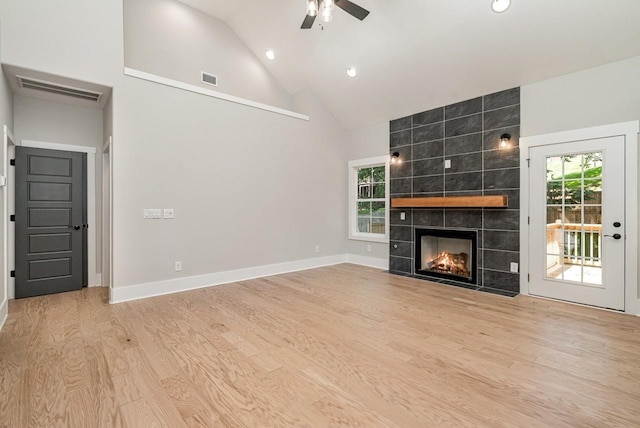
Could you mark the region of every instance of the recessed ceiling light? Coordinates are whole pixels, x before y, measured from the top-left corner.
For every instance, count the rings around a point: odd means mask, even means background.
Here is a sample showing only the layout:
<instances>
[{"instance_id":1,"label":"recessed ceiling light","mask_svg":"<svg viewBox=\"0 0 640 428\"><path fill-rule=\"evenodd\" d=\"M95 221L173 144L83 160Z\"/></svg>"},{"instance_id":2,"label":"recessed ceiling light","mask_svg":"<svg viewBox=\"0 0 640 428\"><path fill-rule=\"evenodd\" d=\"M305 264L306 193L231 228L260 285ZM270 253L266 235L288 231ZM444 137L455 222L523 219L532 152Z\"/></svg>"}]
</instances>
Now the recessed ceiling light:
<instances>
[{"instance_id":1,"label":"recessed ceiling light","mask_svg":"<svg viewBox=\"0 0 640 428\"><path fill-rule=\"evenodd\" d=\"M357 71L354 67L350 67L346 69L346 73L349 77L354 78L357 76Z\"/></svg>"},{"instance_id":2,"label":"recessed ceiling light","mask_svg":"<svg viewBox=\"0 0 640 428\"><path fill-rule=\"evenodd\" d=\"M275 58L275 54L273 50L267 50L265 53L266 57L270 60L274 60Z\"/></svg>"},{"instance_id":3,"label":"recessed ceiling light","mask_svg":"<svg viewBox=\"0 0 640 428\"><path fill-rule=\"evenodd\" d=\"M497 13L501 13L507 10L510 6L511 0L492 0L492 10Z\"/></svg>"}]
</instances>

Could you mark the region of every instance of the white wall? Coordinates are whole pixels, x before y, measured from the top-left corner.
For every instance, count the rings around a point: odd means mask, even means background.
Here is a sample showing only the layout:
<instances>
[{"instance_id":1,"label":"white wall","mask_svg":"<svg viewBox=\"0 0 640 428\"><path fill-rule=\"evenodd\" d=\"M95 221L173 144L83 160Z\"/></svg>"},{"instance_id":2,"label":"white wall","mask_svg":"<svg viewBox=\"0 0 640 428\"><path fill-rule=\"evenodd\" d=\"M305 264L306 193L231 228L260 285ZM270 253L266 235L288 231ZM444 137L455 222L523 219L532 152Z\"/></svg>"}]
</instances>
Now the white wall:
<instances>
[{"instance_id":1,"label":"white wall","mask_svg":"<svg viewBox=\"0 0 640 428\"><path fill-rule=\"evenodd\" d=\"M227 24L175 0L124 0L125 66L165 77L267 104L287 109L291 109L291 100L288 94L250 50L237 36ZM214 87L201 83L200 78L202 70L218 76L218 86Z\"/></svg>"},{"instance_id":2,"label":"white wall","mask_svg":"<svg viewBox=\"0 0 640 428\"><path fill-rule=\"evenodd\" d=\"M115 161L116 234L131 237L123 246L123 240L117 237L115 250L116 284L121 286L335 254L344 253L346 186L344 180L344 133L333 117L316 101L312 105L311 122L296 119L128 78L122 85L115 100L115 122L117 126ZM145 221L141 216L144 208L174 208L175 220ZM183 271L177 274L173 268L175 261L183 261ZM315 253L315 245L321 245L320 255Z\"/></svg>"},{"instance_id":3,"label":"white wall","mask_svg":"<svg viewBox=\"0 0 640 428\"><path fill-rule=\"evenodd\" d=\"M2 0L0 14L8 24L3 27L2 61L113 87L114 189L114 288L272 263L341 254L345 252L346 221L345 132L316 98L310 97L310 121L304 121L123 76L122 13L120 2L99 0L60 0L53 2L30 0ZM175 220L143 220L142 208L174 208ZM174 272L173 264L177 260L183 261L183 272ZM314 250L316 245L322 246L319 255Z\"/></svg>"},{"instance_id":4,"label":"white wall","mask_svg":"<svg viewBox=\"0 0 640 428\"><path fill-rule=\"evenodd\" d=\"M621 122L640 120L640 56L525 86L521 89L521 126L522 136L530 136ZM640 283L637 290L640 296Z\"/></svg>"},{"instance_id":5,"label":"white wall","mask_svg":"<svg viewBox=\"0 0 640 428\"><path fill-rule=\"evenodd\" d=\"M35 70L47 71L60 76L70 77L110 86L122 75L123 65L122 1L88 0L61 0L53 2L37 0L1 0L0 5L0 16L2 20L2 62Z\"/></svg>"},{"instance_id":6,"label":"white wall","mask_svg":"<svg viewBox=\"0 0 640 428\"><path fill-rule=\"evenodd\" d=\"M529 136L640 119L640 55L633 58L593 68L532 84L523 86L521 90L521 128L522 136Z\"/></svg>"},{"instance_id":7,"label":"white wall","mask_svg":"<svg viewBox=\"0 0 640 428\"><path fill-rule=\"evenodd\" d=\"M347 139L348 143L347 150L347 160L344 164L344 180L348 183L348 161L372 157L377 156L388 155L389 151L389 122L385 122L380 124L349 132ZM382 259L388 262L389 254L389 244L371 242L347 239L345 234L347 253ZM368 246L371 246L371 252L366 251ZM347 210L344 215L346 219L348 215Z\"/></svg>"}]
</instances>

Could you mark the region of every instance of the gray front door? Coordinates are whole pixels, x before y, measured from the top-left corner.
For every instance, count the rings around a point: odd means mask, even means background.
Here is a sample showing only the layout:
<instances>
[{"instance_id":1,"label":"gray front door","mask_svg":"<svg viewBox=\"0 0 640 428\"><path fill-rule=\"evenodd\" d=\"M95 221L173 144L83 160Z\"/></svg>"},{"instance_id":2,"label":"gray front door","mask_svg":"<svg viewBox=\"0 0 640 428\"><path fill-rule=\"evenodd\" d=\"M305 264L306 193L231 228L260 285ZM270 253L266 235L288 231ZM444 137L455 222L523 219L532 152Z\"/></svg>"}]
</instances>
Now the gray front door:
<instances>
[{"instance_id":1,"label":"gray front door","mask_svg":"<svg viewBox=\"0 0 640 428\"><path fill-rule=\"evenodd\" d=\"M83 238L85 229L83 223L86 200L84 195L86 154L81 153L20 147L16 148L15 172L16 190L15 241L16 245L15 294L16 298L27 297L81 289L83 285L83 275L84 251Z\"/></svg>"}]
</instances>

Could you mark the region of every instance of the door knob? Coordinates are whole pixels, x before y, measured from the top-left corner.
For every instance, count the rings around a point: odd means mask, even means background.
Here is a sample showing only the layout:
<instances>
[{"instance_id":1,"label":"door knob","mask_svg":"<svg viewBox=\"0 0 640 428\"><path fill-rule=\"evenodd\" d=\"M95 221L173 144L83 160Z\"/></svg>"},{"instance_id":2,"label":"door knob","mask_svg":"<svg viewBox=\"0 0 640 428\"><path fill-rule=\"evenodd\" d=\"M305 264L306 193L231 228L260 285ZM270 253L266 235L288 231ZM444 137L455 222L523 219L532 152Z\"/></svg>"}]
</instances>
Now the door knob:
<instances>
[{"instance_id":1,"label":"door knob","mask_svg":"<svg viewBox=\"0 0 640 428\"><path fill-rule=\"evenodd\" d=\"M620 234L616 233L617 234L609 235L604 235L604 237L611 237L617 240L621 239L622 236Z\"/></svg>"},{"instance_id":2,"label":"door knob","mask_svg":"<svg viewBox=\"0 0 640 428\"><path fill-rule=\"evenodd\" d=\"M80 225L76 225L72 228L74 228L74 230L78 230L82 227Z\"/></svg>"}]
</instances>

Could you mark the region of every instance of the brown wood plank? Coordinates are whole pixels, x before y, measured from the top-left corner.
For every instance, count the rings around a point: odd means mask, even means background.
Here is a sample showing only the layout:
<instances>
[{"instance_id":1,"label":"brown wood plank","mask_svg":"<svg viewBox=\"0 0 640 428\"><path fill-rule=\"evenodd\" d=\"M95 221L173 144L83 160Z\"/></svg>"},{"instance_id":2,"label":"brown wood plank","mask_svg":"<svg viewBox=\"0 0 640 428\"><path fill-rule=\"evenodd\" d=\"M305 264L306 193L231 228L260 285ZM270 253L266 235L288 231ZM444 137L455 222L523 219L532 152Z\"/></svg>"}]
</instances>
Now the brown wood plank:
<instances>
[{"instance_id":1,"label":"brown wood plank","mask_svg":"<svg viewBox=\"0 0 640 428\"><path fill-rule=\"evenodd\" d=\"M45 426L137 427L141 426L200 427L296 426L307 427L340 425L351 426L597 427L640 426L640 319L627 315L522 296L511 299L389 274L370 268L344 264L109 306L105 289L93 289L10 302L9 318L0 334L0 398L0 427Z\"/></svg>"},{"instance_id":2,"label":"brown wood plank","mask_svg":"<svg viewBox=\"0 0 640 428\"><path fill-rule=\"evenodd\" d=\"M508 207L508 196L504 195L490 195L486 196L456 196L434 197L397 198L392 198L391 202L392 208L418 208L422 207L427 208L456 207L493 207L504 208Z\"/></svg>"}]
</instances>

